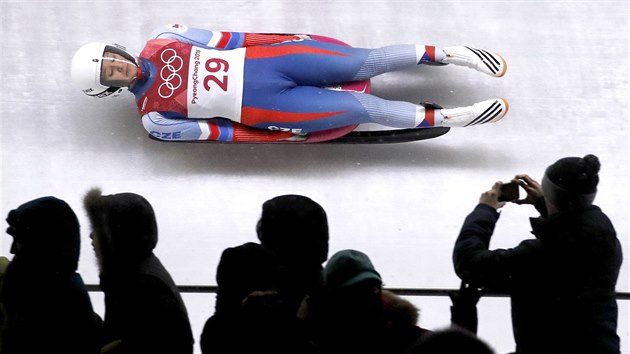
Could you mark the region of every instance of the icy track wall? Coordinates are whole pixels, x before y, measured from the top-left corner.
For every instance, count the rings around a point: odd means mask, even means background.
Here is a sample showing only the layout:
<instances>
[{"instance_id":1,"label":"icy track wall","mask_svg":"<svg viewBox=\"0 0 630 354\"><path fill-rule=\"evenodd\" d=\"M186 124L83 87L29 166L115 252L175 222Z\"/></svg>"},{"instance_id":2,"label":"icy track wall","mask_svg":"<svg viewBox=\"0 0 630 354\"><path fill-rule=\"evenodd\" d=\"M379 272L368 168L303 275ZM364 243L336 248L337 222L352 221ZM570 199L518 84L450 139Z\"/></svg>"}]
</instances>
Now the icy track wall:
<instances>
[{"instance_id":1,"label":"icy track wall","mask_svg":"<svg viewBox=\"0 0 630 354\"><path fill-rule=\"evenodd\" d=\"M597 203L615 224L625 251L628 247L628 3L622 0L599 3L578 0L554 2L283 1L150 2L146 1L45 2L4 0L0 6L2 26L1 74L2 215L24 202L43 195L54 195L67 201L81 218L83 240L80 271L87 283L98 284L98 273L88 237L90 230L80 200L91 186L100 186L105 194L130 191L144 195L155 207L161 236L156 252L179 285L215 285L215 271L222 249L255 240L255 225L264 201L279 194L294 193L306 195L320 203L329 215L332 252L350 247L368 253L389 288L455 288L460 284L452 268L451 251L461 223L477 202L480 194L498 180L507 181L517 173L528 173L540 180L546 166L563 156L599 155L602 165ZM73 88L69 79L69 63L74 52L81 44L96 40L116 41L138 53L154 28L174 21L209 29L256 32L305 32L332 36L359 47L375 47L398 43L416 43L442 46L466 44L503 53L509 65L505 78L497 79L460 67L429 67L381 76L373 80L374 95L413 102L432 101L447 107L463 106L492 97L505 97L510 103L510 114L500 123L453 130L441 138L403 145L305 146L170 144L150 140L141 125L131 95L110 101L89 99ZM480 304L480 335L501 352L513 350L508 299L484 297ZM536 215L532 207L509 205L503 210L491 247L510 247L530 236L528 218ZM431 329L449 324L447 297L413 297L421 312L420 324ZM213 311L213 294L185 294L197 342L204 322ZM628 353L628 301L620 301L619 330L624 353ZM628 265L624 262L617 291L628 292ZM2 255L9 256L10 238L5 235L2 239ZM94 306L102 313L102 293L93 293Z\"/></svg>"}]
</instances>

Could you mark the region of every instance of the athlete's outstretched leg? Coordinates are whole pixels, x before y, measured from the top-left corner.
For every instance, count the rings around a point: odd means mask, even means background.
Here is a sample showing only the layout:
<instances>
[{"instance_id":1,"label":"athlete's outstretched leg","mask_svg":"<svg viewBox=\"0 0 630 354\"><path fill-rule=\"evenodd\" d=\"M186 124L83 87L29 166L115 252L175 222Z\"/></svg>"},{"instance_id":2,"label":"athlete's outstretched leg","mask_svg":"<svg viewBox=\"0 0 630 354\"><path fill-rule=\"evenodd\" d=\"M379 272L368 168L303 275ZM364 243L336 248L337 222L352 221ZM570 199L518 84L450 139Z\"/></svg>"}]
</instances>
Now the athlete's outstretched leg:
<instances>
[{"instance_id":1,"label":"athlete's outstretched leg","mask_svg":"<svg viewBox=\"0 0 630 354\"><path fill-rule=\"evenodd\" d=\"M331 43L308 40L300 42L288 42L270 46L256 46L247 48L246 54L245 79L259 76L265 71L278 74L292 81L297 85L322 86L337 84L344 82L364 80L388 72L412 68L422 64L439 65L453 64L471 67L493 76L503 76L506 68L505 61L497 54L465 47L449 47L442 49L431 46L419 45L393 45L376 49L354 48Z\"/></svg>"},{"instance_id":2,"label":"athlete's outstretched leg","mask_svg":"<svg viewBox=\"0 0 630 354\"><path fill-rule=\"evenodd\" d=\"M489 75L497 77L501 77L505 74L507 67L505 60L498 54L483 50L460 46L452 47L448 47L441 49L437 47L425 45L394 45L371 50L356 76L353 80L364 80L385 72L394 71L408 68L414 65L424 64L433 65L442 65L451 64L469 67Z\"/></svg>"},{"instance_id":3,"label":"athlete's outstretched leg","mask_svg":"<svg viewBox=\"0 0 630 354\"><path fill-rule=\"evenodd\" d=\"M482 124L495 122L503 118L507 112L509 107L507 101L501 98L492 99L473 104L472 106L453 108L449 109L447 108L435 109L405 102L389 101L370 95L356 93L352 93L366 110L371 122L377 123L388 126L401 128L416 127L430 128L435 127L465 127ZM410 127L411 119L409 116L409 105L411 105L415 113L413 125Z\"/></svg>"},{"instance_id":4,"label":"athlete's outstretched leg","mask_svg":"<svg viewBox=\"0 0 630 354\"><path fill-rule=\"evenodd\" d=\"M407 102L385 100L372 95L359 93L336 91L307 86L298 86L267 95L251 97L245 92L241 117L241 123L259 128L268 129L290 130L297 133L304 133L324 130L362 123L374 123L397 128L456 126L468 126L499 121L507 112L507 102L502 99L487 100L468 107L449 109L425 109L425 107Z\"/></svg>"}]
</instances>

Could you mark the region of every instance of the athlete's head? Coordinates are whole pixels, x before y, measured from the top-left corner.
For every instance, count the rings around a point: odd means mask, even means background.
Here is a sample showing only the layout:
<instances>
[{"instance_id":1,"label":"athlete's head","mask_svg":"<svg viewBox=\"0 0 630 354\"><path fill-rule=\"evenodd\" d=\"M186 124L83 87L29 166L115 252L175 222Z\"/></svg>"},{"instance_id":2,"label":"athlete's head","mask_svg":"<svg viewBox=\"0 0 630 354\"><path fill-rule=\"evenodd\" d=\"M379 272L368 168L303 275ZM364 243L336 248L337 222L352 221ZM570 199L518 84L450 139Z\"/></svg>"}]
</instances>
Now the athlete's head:
<instances>
[{"instance_id":1,"label":"athlete's head","mask_svg":"<svg viewBox=\"0 0 630 354\"><path fill-rule=\"evenodd\" d=\"M83 45L75 54L72 61L71 72L73 80L87 95L99 98L108 97L108 96L115 97L122 91L121 87L128 87L133 84L137 76L138 60L123 47L117 44L110 44L98 42Z\"/></svg>"}]
</instances>

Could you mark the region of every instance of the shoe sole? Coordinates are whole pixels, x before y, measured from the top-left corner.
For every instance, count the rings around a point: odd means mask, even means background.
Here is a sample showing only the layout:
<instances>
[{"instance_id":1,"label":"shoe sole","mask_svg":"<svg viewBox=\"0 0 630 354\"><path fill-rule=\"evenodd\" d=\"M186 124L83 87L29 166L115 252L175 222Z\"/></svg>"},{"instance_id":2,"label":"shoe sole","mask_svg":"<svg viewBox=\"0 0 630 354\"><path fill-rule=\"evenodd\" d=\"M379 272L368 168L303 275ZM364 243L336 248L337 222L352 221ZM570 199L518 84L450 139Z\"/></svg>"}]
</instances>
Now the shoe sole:
<instances>
[{"instance_id":1,"label":"shoe sole","mask_svg":"<svg viewBox=\"0 0 630 354\"><path fill-rule=\"evenodd\" d=\"M507 71L507 63L503 57L499 54L497 54L501 60L501 61L503 65L503 71L496 77L503 77ZM507 106L507 101L504 100L505 104L506 102L506 108ZM506 114L507 112L507 107L506 109Z\"/></svg>"}]
</instances>

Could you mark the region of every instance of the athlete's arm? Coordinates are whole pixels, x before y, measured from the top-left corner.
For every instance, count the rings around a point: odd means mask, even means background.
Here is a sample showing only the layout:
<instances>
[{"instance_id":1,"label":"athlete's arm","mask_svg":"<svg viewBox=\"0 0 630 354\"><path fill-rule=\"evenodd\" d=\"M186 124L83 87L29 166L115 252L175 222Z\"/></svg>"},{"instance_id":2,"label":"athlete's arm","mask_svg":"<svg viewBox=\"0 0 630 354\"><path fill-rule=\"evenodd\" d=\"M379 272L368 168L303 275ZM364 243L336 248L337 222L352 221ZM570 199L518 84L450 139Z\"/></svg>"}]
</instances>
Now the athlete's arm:
<instances>
[{"instance_id":1,"label":"athlete's arm","mask_svg":"<svg viewBox=\"0 0 630 354\"><path fill-rule=\"evenodd\" d=\"M157 112L150 112L142 116L142 122L144 127L150 135L160 140L173 141L186 141L207 140L222 141L229 142L233 141L233 129L230 121L223 119L201 119L179 118L168 118Z\"/></svg>"},{"instance_id":2,"label":"athlete's arm","mask_svg":"<svg viewBox=\"0 0 630 354\"><path fill-rule=\"evenodd\" d=\"M240 32L229 32L213 31L185 26L180 24L171 24L158 28L152 32L151 37L155 39L166 38L206 48L219 49L232 49L257 45L271 44L289 41L306 39L311 38L307 35L275 34L263 34Z\"/></svg>"},{"instance_id":3,"label":"athlete's arm","mask_svg":"<svg viewBox=\"0 0 630 354\"><path fill-rule=\"evenodd\" d=\"M149 134L160 140L171 141L210 141L233 142L267 142L290 141L301 141L306 139L306 136L296 135L288 132L272 131L260 129L256 129L221 118L202 119L180 118L168 118L158 112L150 112L142 116L143 125Z\"/></svg>"}]
</instances>

